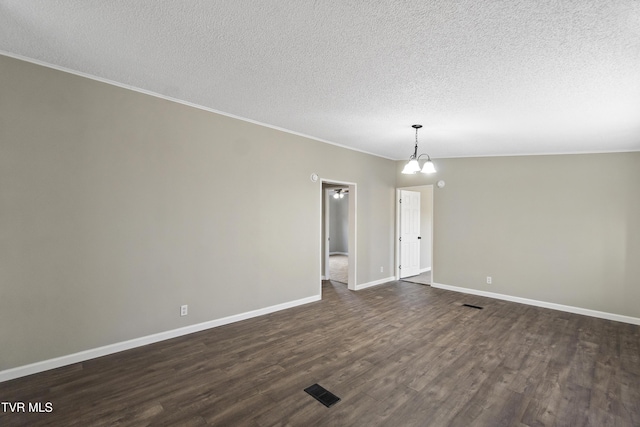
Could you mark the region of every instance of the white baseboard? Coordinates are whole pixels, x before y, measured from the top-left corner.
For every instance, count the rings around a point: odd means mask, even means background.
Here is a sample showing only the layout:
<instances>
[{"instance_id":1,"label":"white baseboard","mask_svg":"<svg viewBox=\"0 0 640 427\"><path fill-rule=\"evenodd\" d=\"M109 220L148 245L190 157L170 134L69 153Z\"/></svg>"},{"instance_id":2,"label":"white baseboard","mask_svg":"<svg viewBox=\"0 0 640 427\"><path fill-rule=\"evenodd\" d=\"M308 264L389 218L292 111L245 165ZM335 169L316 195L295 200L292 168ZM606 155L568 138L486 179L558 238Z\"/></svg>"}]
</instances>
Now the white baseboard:
<instances>
[{"instance_id":1,"label":"white baseboard","mask_svg":"<svg viewBox=\"0 0 640 427\"><path fill-rule=\"evenodd\" d=\"M420 273L423 273L431 271L431 267L429 267L427 268L422 269L421 268Z\"/></svg>"},{"instance_id":2,"label":"white baseboard","mask_svg":"<svg viewBox=\"0 0 640 427\"><path fill-rule=\"evenodd\" d=\"M2 382L80 362L150 344L224 325L271 313L321 300L321 295L309 297L272 306L243 313L171 330L100 347L22 366L0 371L0 382Z\"/></svg>"},{"instance_id":3,"label":"white baseboard","mask_svg":"<svg viewBox=\"0 0 640 427\"><path fill-rule=\"evenodd\" d=\"M572 313L621 322L637 325L640 325L640 318L599 311L577 307L524 298L473 289L454 286L437 283L431 283L432 287L458 292L492 298L545 308Z\"/></svg>"},{"instance_id":4,"label":"white baseboard","mask_svg":"<svg viewBox=\"0 0 640 427\"><path fill-rule=\"evenodd\" d=\"M394 275L389 277L370 282L358 285L355 286L355 290L359 290L386 283L396 280L395 279Z\"/></svg>"}]
</instances>

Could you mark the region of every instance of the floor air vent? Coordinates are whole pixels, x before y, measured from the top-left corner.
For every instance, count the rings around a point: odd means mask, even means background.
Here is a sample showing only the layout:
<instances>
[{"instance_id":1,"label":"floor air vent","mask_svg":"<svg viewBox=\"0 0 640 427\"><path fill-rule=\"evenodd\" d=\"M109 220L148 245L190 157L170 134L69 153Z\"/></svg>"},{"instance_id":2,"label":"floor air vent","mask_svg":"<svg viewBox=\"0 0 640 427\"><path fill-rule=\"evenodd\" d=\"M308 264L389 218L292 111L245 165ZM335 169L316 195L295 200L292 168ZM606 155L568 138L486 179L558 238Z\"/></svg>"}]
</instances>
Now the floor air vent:
<instances>
[{"instance_id":1,"label":"floor air vent","mask_svg":"<svg viewBox=\"0 0 640 427\"><path fill-rule=\"evenodd\" d=\"M328 391L318 384L315 384L303 390L327 407L330 407L339 401L341 399L332 393Z\"/></svg>"},{"instance_id":2,"label":"floor air vent","mask_svg":"<svg viewBox=\"0 0 640 427\"><path fill-rule=\"evenodd\" d=\"M467 304L463 304L463 306L477 309L482 309L484 308L479 306Z\"/></svg>"}]
</instances>

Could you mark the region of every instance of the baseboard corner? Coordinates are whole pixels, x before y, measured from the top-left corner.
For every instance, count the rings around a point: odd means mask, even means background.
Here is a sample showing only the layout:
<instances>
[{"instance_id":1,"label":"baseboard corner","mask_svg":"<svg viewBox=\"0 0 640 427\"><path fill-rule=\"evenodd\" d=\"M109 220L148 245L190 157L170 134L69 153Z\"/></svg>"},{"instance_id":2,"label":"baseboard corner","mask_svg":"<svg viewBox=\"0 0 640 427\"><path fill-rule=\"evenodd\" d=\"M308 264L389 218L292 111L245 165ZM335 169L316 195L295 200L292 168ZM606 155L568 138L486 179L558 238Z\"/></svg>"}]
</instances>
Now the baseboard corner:
<instances>
[{"instance_id":1,"label":"baseboard corner","mask_svg":"<svg viewBox=\"0 0 640 427\"><path fill-rule=\"evenodd\" d=\"M140 337L129 340L82 351L75 353L37 362L0 371L0 383L30 375L78 363L127 350L209 329L291 308L321 300L321 293L312 296L242 313L187 326L180 328Z\"/></svg>"},{"instance_id":2,"label":"baseboard corner","mask_svg":"<svg viewBox=\"0 0 640 427\"><path fill-rule=\"evenodd\" d=\"M389 277L361 284L355 286L355 291L360 290L379 285L387 283L392 281L396 281L394 276L389 276Z\"/></svg>"},{"instance_id":3,"label":"baseboard corner","mask_svg":"<svg viewBox=\"0 0 640 427\"><path fill-rule=\"evenodd\" d=\"M571 306L555 303L519 297L503 294L449 285L438 283L431 283L432 287L451 291L486 297L496 299L518 303L561 311L614 321L636 325L640 325L640 318L579 307Z\"/></svg>"}]
</instances>

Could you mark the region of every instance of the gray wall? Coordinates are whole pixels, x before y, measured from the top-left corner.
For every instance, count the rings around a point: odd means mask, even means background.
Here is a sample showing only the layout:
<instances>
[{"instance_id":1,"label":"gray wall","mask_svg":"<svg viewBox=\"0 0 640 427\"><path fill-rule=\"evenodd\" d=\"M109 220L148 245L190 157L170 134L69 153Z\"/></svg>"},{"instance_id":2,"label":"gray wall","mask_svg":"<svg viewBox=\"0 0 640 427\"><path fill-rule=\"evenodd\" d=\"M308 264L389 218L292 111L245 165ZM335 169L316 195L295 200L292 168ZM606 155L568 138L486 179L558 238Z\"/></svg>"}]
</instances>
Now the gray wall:
<instances>
[{"instance_id":1,"label":"gray wall","mask_svg":"<svg viewBox=\"0 0 640 427\"><path fill-rule=\"evenodd\" d=\"M349 195L347 192L342 199L329 198L329 235L330 233L329 250L330 253L348 253L348 217Z\"/></svg>"},{"instance_id":2,"label":"gray wall","mask_svg":"<svg viewBox=\"0 0 640 427\"><path fill-rule=\"evenodd\" d=\"M403 162L397 162L397 187L435 183L439 179L447 181L444 189L434 188L434 282L640 318L640 170L640 152L633 153L447 159L437 160L438 174L432 177L400 174ZM493 285L486 285L486 276L493 276Z\"/></svg>"},{"instance_id":3,"label":"gray wall","mask_svg":"<svg viewBox=\"0 0 640 427\"><path fill-rule=\"evenodd\" d=\"M0 56L0 341L0 370L317 295L320 288L321 183L310 182L309 175L358 183L357 245L358 249L357 284L383 279L393 268L395 162L333 146L14 59ZM189 316L179 317L179 305L189 303ZM286 186L287 192L273 191ZM382 264L387 273L378 272Z\"/></svg>"}]
</instances>

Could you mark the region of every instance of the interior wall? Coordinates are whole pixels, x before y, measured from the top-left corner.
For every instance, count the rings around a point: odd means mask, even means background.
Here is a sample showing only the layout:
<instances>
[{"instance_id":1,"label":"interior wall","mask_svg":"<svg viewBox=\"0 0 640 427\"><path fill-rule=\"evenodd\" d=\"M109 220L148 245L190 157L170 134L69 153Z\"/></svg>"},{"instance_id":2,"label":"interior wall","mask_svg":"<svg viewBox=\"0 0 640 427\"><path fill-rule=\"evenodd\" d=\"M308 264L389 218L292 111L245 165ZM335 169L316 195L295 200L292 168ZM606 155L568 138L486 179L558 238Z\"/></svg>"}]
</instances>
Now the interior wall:
<instances>
[{"instance_id":1,"label":"interior wall","mask_svg":"<svg viewBox=\"0 0 640 427\"><path fill-rule=\"evenodd\" d=\"M329 229L330 239L329 241L330 253L348 254L348 217L349 195L347 192L342 199L337 199L330 197L329 199L330 225Z\"/></svg>"},{"instance_id":2,"label":"interior wall","mask_svg":"<svg viewBox=\"0 0 640 427\"><path fill-rule=\"evenodd\" d=\"M358 183L358 284L383 279L393 267L393 214L396 162L349 150L0 55L0 298L0 371L119 342L318 295L320 287L321 183L308 179L315 171L320 177ZM179 306L189 304L189 316L179 317ZM286 185L287 192L273 191Z\"/></svg>"},{"instance_id":3,"label":"interior wall","mask_svg":"<svg viewBox=\"0 0 640 427\"><path fill-rule=\"evenodd\" d=\"M400 174L403 162L397 162L397 187L429 184L444 180L445 188L434 188L434 282L640 318L640 229L640 152L627 153L444 159L435 161L439 172L433 176ZM486 285L486 276L492 276L493 284Z\"/></svg>"}]
</instances>

